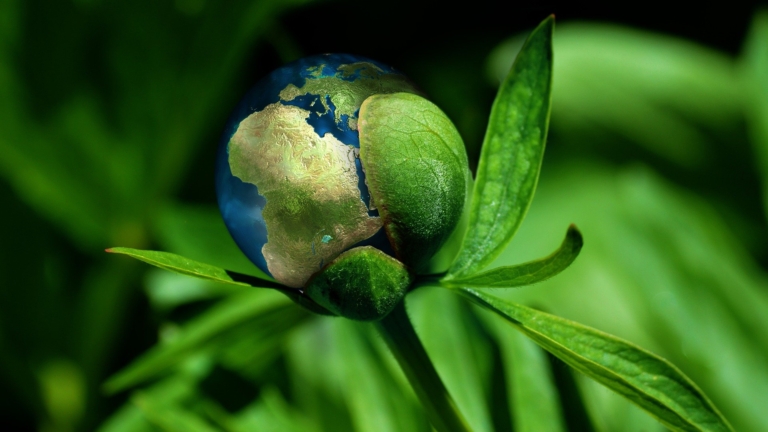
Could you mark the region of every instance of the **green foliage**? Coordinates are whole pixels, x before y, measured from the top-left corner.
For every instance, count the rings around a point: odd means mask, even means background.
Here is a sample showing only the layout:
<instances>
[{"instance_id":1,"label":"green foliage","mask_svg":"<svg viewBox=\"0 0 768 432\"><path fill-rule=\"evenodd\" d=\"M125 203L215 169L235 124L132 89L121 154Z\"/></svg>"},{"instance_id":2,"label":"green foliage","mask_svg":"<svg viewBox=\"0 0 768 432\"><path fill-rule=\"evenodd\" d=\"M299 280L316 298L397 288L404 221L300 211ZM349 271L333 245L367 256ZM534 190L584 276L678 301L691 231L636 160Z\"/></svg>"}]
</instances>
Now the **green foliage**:
<instances>
[{"instance_id":1,"label":"green foliage","mask_svg":"<svg viewBox=\"0 0 768 432\"><path fill-rule=\"evenodd\" d=\"M466 277L445 278L441 284L449 287L506 288L517 287L529 285L549 279L567 268L577 257L583 245L583 239L577 228L572 225L567 231L565 239L559 249L548 257L519 265L498 267L484 272L476 273Z\"/></svg>"},{"instance_id":2,"label":"green foliage","mask_svg":"<svg viewBox=\"0 0 768 432\"><path fill-rule=\"evenodd\" d=\"M540 28L509 73L528 33L515 21L503 28L522 33L490 50L498 36L452 35L420 45L420 37L402 45L389 29L330 41L317 36L318 20L335 31L346 27L328 18L354 6L349 2L303 5L308 2L238 1L226 5L196 0L122 2L15 0L0 2L0 195L4 205L0 230L0 417L19 430L132 432L161 430L390 431L470 430L528 430L663 431L674 420L682 430L708 430L694 424L707 416L726 426L707 396L738 431L768 431L763 405L768 395L768 301L766 203L766 13L756 12L740 55L725 53L682 39L611 24L559 22L551 76L552 112L547 158L537 185L545 136L529 137L528 147L492 140L493 133L518 133L501 125L546 122L542 104L537 118L526 104L511 106L519 121L504 115L499 99L548 103L547 97L520 97L525 87L550 85L546 74L525 75L524 64L546 59L529 51L551 32L551 20ZM492 84L504 83L491 118L472 200L458 228L431 262L430 275L420 275L406 301L382 321L372 325L308 313L332 314L299 291L283 290L245 259L227 234L213 203L211 155L230 104L259 75L306 52L349 51L388 61L412 77L449 116L467 144L470 166L476 161L492 93L480 73L485 56ZM624 346L688 391L668 399L669 387L629 376L595 350L602 345L576 346L586 338ZM593 377L574 372L496 315L455 295L465 286L515 319L512 324ZM129 245L120 251L180 272L174 273L101 253L104 246ZM519 185L497 203L487 189L494 184ZM545 258L562 240L562 228L576 223L588 242L583 249L579 231L570 230L559 250ZM497 214L503 224L481 224ZM442 281L459 248L462 255ZM627 395L653 414L645 412L619 394ZM556 342L555 328L571 336ZM535 283L530 288L486 290ZM356 17L368 6L354 4ZM681 399L696 402L680 410Z\"/></svg>"},{"instance_id":3,"label":"green foliage","mask_svg":"<svg viewBox=\"0 0 768 432\"><path fill-rule=\"evenodd\" d=\"M549 122L552 57L551 39L554 28L554 17L550 17L541 24L527 40L499 91L493 105L477 171L469 222L463 245L450 269L448 278L469 275L488 265L509 242L522 221L533 197L543 156Z\"/></svg>"},{"instance_id":4,"label":"green foliage","mask_svg":"<svg viewBox=\"0 0 768 432\"><path fill-rule=\"evenodd\" d=\"M382 335L404 372L420 400L433 427L438 430L454 432L467 431L471 430L461 415L446 388L435 370L429 357L412 326L405 310L405 306L402 301L391 313L378 323Z\"/></svg>"},{"instance_id":5,"label":"green foliage","mask_svg":"<svg viewBox=\"0 0 768 432\"><path fill-rule=\"evenodd\" d=\"M197 262L187 258L178 255L165 252L141 250L120 247L116 247L105 250L110 253L123 254L163 269L182 274L221 283L233 284L241 286L249 286L248 284L235 281L226 270L208 264ZM264 281L266 285L270 281Z\"/></svg>"},{"instance_id":6,"label":"green foliage","mask_svg":"<svg viewBox=\"0 0 768 432\"><path fill-rule=\"evenodd\" d=\"M549 362L544 352L533 342L517 332L509 332L506 325L494 317L487 320L492 328L500 346L503 361L506 367L505 371L506 381L510 401L509 409L514 430L527 432L540 431L557 432L565 430L563 415Z\"/></svg>"},{"instance_id":7,"label":"green foliage","mask_svg":"<svg viewBox=\"0 0 768 432\"><path fill-rule=\"evenodd\" d=\"M686 431L729 431L733 429L701 391L674 366L667 361L625 341L567 320L547 314L468 289L461 289L461 293L474 302L502 316L541 346L577 370L607 386L648 411L673 430Z\"/></svg>"}]
</instances>

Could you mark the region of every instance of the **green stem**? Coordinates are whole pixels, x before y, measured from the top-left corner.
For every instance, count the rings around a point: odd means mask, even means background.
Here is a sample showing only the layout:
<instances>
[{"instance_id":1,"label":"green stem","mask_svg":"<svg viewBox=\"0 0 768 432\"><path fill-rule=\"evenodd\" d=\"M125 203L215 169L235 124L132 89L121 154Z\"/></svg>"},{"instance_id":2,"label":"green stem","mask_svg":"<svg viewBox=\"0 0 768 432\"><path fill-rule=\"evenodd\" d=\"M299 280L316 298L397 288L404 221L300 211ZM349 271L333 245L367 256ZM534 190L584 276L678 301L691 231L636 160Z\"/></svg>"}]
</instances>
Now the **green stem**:
<instances>
[{"instance_id":1,"label":"green stem","mask_svg":"<svg viewBox=\"0 0 768 432\"><path fill-rule=\"evenodd\" d=\"M405 309L404 300L387 316L377 323L377 327L404 372L426 412L433 427L440 432L466 432L470 430L433 366L410 321Z\"/></svg>"}]
</instances>

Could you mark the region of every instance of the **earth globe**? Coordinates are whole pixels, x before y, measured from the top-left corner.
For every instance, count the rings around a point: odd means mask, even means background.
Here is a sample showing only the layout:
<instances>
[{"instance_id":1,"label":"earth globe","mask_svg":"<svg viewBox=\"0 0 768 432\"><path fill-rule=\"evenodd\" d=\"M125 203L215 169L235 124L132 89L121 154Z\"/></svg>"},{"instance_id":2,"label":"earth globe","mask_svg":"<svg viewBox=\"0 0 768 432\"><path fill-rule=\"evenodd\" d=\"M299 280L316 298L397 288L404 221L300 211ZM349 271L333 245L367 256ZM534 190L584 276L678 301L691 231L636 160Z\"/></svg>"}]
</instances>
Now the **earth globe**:
<instances>
[{"instance_id":1,"label":"earth globe","mask_svg":"<svg viewBox=\"0 0 768 432\"><path fill-rule=\"evenodd\" d=\"M284 285L297 288L305 285L310 277L343 252L357 246L371 245L393 256L381 218L368 190L365 169L359 157L358 115L362 102L372 95L402 92L420 94L413 84L403 75L391 67L370 59L346 54L326 54L304 58L277 69L261 80L243 97L228 121L219 144L216 163L216 193L223 220L236 243L246 256L263 271Z\"/></svg>"}]
</instances>

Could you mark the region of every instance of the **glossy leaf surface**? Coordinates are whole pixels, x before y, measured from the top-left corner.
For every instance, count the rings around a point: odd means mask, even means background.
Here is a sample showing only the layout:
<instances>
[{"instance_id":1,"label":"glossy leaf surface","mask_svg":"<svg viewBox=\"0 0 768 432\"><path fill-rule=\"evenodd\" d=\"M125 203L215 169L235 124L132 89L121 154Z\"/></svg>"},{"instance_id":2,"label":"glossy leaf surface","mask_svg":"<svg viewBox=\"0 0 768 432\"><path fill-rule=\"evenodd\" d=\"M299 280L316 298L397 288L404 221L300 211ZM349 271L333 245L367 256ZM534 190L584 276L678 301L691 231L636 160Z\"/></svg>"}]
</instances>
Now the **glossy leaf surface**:
<instances>
[{"instance_id":1,"label":"glossy leaf surface","mask_svg":"<svg viewBox=\"0 0 768 432\"><path fill-rule=\"evenodd\" d=\"M276 282L234 272L196 261L174 254L166 252L141 250L121 247L107 249L107 252L127 255L154 266L177 273L216 282L248 287L276 289L296 303L310 311L324 315L334 315L310 299L300 290L286 287Z\"/></svg>"},{"instance_id":2,"label":"glossy leaf surface","mask_svg":"<svg viewBox=\"0 0 768 432\"><path fill-rule=\"evenodd\" d=\"M674 431L732 431L731 427L700 389L678 369L667 361L628 342L580 324L469 289L461 289L461 293L475 303L500 315L542 347L575 369L605 385L649 412Z\"/></svg>"},{"instance_id":3,"label":"glossy leaf surface","mask_svg":"<svg viewBox=\"0 0 768 432\"><path fill-rule=\"evenodd\" d=\"M552 65L552 35L554 28L554 18L550 17L537 27L527 40L505 81L500 88L493 105L477 171L468 227L461 250L449 271L448 278L466 276L474 273L486 266L496 257L512 238L523 219L533 197L538 178L544 151L550 112Z\"/></svg>"},{"instance_id":4,"label":"glossy leaf surface","mask_svg":"<svg viewBox=\"0 0 768 432\"><path fill-rule=\"evenodd\" d=\"M218 267L196 261L171 253L159 251L140 250L136 249L120 247L116 247L105 250L110 253L124 254L154 266L177 273L209 280L216 282L245 286L249 286L248 284L236 281L229 275L227 271Z\"/></svg>"},{"instance_id":5,"label":"glossy leaf surface","mask_svg":"<svg viewBox=\"0 0 768 432\"><path fill-rule=\"evenodd\" d=\"M524 286L543 281L558 274L567 268L577 257L583 245L583 239L577 228L572 225L567 231L565 240L557 251L545 258L518 265L495 268L478 274L460 278L449 279L442 284L451 287L484 288L507 288Z\"/></svg>"}]
</instances>

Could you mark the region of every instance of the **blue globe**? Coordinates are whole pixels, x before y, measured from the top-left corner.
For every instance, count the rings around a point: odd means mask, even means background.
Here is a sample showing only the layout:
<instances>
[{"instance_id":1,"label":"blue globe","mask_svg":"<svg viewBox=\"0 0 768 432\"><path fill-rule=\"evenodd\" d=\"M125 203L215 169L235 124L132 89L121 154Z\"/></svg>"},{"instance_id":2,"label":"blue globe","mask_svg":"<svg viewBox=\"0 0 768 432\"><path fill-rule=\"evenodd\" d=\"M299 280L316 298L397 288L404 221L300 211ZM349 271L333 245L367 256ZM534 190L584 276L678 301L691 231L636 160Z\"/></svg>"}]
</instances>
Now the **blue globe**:
<instances>
[{"instance_id":1,"label":"blue globe","mask_svg":"<svg viewBox=\"0 0 768 432\"><path fill-rule=\"evenodd\" d=\"M263 271L287 286L303 287L310 277L343 252L356 246L372 245L393 256L380 216L366 186L365 169L359 158L358 115L361 104L371 95L400 92L419 93L406 77L388 66L372 60L347 54L328 54L304 58L275 70L256 84L241 100L228 121L219 145L216 164L216 189L219 207L226 226L243 253Z\"/></svg>"}]
</instances>

